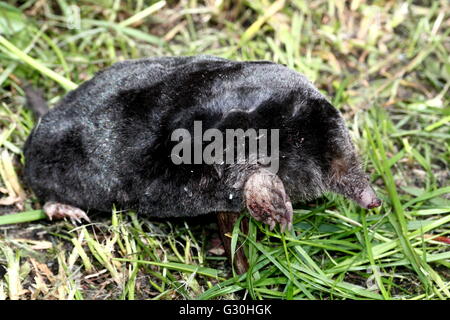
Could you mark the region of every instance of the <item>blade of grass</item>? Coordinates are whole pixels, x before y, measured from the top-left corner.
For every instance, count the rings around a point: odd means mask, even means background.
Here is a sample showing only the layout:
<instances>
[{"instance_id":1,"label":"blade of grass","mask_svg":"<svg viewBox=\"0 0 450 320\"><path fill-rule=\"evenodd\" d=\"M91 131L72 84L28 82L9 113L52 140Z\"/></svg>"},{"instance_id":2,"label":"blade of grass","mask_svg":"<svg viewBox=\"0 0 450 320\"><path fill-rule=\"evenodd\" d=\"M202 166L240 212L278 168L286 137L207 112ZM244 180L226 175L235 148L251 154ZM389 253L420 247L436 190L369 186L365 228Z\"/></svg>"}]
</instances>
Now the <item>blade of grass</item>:
<instances>
[{"instance_id":1,"label":"blade of grass","mask_svg":"<svg viewBox=\"0 0 450 320\"><path fill-rule=\"evenodd\" d=\"M46 67L40 62L34 59L29 56L6 39L0 35L0 45L7 49L7 50L11 55L15 56L22 61L26 63L46 76L52 79L56 82L60 84L61 86L67 90L74 90L78 86L70 80L61 76L52 70Z\"/></svg>"},{"instance_id":2,"label":"blade of grass","mask_svg":"<svg viewBox=\"0 0 450 320\"><path fill-rule=\"evenodd\" d=\"M19 213L11 214L0 216L0 225L14 224L31 222L34 221L45 219L47 218L46 214L41 210L31 210L33 211L28 211Z\"/></svg>"},{"instance_id":3,"label":"blade of grass","mask_svg":"<svg viewBox=\"0 0 450 320\"><path fill-rule=\"evenodd\" d=\"M163 8L166 4L166 1L160 1L153 4L147 8L137 13L131 17L119 23L120 27L126 27L135 23L158 11Z\"/></svg>"},{"instance_id":4,"label":"blade of grass","mask_svg":"<svg viewBox=\"0 0 450 320\"><path fill-rule=\"evenodd\" d=\"M169 262L165 263L149 261L142 260L138 260L119 258L114 258L114 260L128 262L134 262L142 264L146 264L158 266L170 269L179 271L184 272L194 273L210 277L221 280L224 280L224 278L218 276L219 272L215 269L186 264Z\"/></svg>"},{"instance_id":5,"label":"blade of grass","mask_svg":"<svg viewBox=\"0 0 450 320\"><path fill-rule=\"evenodd\" d=\"M375 263L375 260L373 256L371 240L369 238L368 231L368 227L366 219L364 212L361 216L363 228L362 227L363 232L364 240L366 246L366 250L367 256L371 266L373 274L374 274L377 285L380 290L382 294L384 299L388 299L391 297L390 296L383 284L380 273L378 267Z\"/></svg>"},{"instance_id":6,"label":"blade of grass","mask_svg":"<svg viewBox=\"0 0 450 320\"><path fill-rule=\"evenodd\" d=\"M407 233L407 226L403 208L400 201L400 198L397 192L395 182L389 166L388 161L379 129L377 125L373 122L374 128L375 138L373 138L368 128L365 129L371 142L375 142L377 148L374 151L374 157L378 158L378 162L381 166L384 181L388 190L389 196L394 208L395 216L389 215L388 218L394 227L399 239L402 248L406 258L410 261L412 266L424 285L428 287L432 286L428 278L423 272L424 268L422 260L417 255L410 243L406 235Z\"/></svg>"}]
</instances>

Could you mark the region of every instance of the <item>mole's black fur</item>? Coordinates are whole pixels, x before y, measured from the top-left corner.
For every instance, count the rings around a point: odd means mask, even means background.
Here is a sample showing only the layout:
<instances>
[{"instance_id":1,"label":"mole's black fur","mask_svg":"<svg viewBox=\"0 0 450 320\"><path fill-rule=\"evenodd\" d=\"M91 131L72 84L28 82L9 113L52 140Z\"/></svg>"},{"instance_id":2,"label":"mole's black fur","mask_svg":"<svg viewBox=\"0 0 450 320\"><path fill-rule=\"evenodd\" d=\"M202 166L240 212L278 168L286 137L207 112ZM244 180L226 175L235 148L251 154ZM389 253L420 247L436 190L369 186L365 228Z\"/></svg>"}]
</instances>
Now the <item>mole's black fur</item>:
<instances>
[{"instance_id":1,"label":"mole's black fur","mask_svg":"<svg viewBox=\"0 0 450 320\"><path fill-rule=\"evenodd\" d=\"M239 62L208 56L139 59L121 62L103 71L65 96L60 103L41 118L27 140L24 149L26 161L25 180L41 201L63 203L86 210L91 209L109 211L114 204L119 208L136 210L141 213L156 216L192 216L216 212L241 212L245 205L243 190L247 178L259 169L257 165L246 164L226 165L174 165L170 157L172 148L177 142L171 141L171 133L178 128L192 129L194 120L203 120L203 131L209 128L280 129L280 166L278 175L291 199L297 201L314 198L329 190L343 194L369 208L378 205L372 196L367 200L368 181L361 169L342 116L304 76L281 65L264 61Z\"/></svg>"}]
</instances>

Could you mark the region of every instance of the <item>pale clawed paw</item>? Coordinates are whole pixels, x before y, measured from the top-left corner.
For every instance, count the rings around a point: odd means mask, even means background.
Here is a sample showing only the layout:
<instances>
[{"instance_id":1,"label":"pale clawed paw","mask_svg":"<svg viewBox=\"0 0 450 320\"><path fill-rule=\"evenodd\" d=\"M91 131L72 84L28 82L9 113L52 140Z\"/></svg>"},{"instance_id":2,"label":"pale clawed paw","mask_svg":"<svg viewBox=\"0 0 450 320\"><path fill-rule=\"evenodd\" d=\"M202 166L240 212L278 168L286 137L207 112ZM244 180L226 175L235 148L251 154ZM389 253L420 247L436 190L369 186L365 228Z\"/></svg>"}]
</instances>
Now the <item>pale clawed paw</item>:
<instances>
[{"instance_id":1,"label":"pale clawed paw","mask_svg":"<svg viewBox=\"0 0 450 320\"><path fill-rule=\"evenodd\" d=\"M91 221L84 211L78 208L69 205L63 204L56 202L48 202L44 205L43 209L45 213L49 218L50 220L57 219L69 218L73 225L82 223L82 219L89 222Z\"/></svg>"},{"instance_id":2,"label":"pale clawed paw","mask_svg":"<svg viewBox=\"0 0 450 320\"><path fill-rule=\"evenodd\" d=\"M275 227L276 223L280 224L282 233L286 228L291 229L292 225L293 210L291 201L285 190L283 183L278 176L265 169L260 169L249 177L244 186L244 194L247 208L253 217L257 220L269 225L271 231Z\"/></svg>"}]
</instances>

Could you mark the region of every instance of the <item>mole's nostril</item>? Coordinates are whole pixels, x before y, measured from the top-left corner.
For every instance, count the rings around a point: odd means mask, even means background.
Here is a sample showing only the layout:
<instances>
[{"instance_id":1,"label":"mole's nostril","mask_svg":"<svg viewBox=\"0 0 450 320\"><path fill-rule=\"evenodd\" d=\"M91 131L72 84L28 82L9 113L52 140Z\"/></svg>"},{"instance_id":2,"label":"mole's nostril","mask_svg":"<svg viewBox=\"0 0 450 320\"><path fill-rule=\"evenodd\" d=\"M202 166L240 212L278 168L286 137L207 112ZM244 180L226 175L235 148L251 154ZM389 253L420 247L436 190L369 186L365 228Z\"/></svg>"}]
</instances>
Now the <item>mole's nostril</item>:
<instances>
[{"instance_id":1,"label":"mole's nostril","mask_svg":"<svg viewBox=\"0 0 450 320\"><path fill-rule=\"evenodd\" d=\"M369 204L371 205L368 205L368 209L370 209L381 206L382 203L380 199L376 198L378 199L376 199Z\"/></svg>"}]
</instances>

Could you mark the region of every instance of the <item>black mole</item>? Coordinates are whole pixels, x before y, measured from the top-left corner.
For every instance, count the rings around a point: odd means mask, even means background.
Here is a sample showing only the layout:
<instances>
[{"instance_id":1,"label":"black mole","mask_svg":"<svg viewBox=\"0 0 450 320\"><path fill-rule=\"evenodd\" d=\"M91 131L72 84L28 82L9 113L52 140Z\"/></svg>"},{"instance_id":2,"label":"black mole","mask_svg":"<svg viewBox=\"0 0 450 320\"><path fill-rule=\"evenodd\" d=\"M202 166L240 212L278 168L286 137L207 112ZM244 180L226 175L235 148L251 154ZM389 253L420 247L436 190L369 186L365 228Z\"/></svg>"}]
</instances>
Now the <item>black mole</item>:
<instances>
[{"instance_id":1,"label":"black mole","mask_svg":"<svg viewBox=\"0 0 450 320\"><path fill-rule=\"evenodd\" d=\"M24 147L26 182L45 205L44 209L49 217L69 217L76 220L88 219L85 211L90 209L109 211L113 206L156 217L187 216L224 212L239 213L246 207L255 218L274 227L275 223L281 223L282 230L292 222L292 201L301 201L318 197L325 191L336 192L356 201L365 208L373 208L382 204L369 185L368 179L363 172L343 119L340 114L304 76L281 65L265 61L238 62L210 56L149 58L120 62L96 74L93 78L67 94L57 106L42 116L28 138ZM170 139L174 129L185 128L192 131L194 121L202 121L203 129L217 128L222 132L226 129L279 129L279 168L276 175L260 164L247 162L215 164L174 164L170 153L177 142Z\"/></svg>"}]
</instances>

